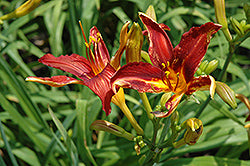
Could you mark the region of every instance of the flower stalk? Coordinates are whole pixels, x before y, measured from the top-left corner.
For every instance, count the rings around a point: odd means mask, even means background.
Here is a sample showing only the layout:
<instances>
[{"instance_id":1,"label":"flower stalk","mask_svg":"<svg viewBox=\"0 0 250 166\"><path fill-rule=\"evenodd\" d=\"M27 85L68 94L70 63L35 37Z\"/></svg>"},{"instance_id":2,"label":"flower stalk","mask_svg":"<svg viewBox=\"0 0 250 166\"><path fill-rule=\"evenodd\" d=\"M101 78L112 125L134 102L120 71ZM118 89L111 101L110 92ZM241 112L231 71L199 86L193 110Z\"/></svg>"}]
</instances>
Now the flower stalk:
<instances>
[{"instance_id":1,"label":"flower stalk","mask_svg":"<svg viewBox=\"0 0 250 166\"><path fill-rule=\"evenodd\" d=\"M116 95L112 97L112 102L120 108L124 114L126 116L138 135L144 135L144 131L143 130L137 122L129 109L126 104L125 101L124 91L123 88L120 88Z\"/></svg>"}]
</instances>

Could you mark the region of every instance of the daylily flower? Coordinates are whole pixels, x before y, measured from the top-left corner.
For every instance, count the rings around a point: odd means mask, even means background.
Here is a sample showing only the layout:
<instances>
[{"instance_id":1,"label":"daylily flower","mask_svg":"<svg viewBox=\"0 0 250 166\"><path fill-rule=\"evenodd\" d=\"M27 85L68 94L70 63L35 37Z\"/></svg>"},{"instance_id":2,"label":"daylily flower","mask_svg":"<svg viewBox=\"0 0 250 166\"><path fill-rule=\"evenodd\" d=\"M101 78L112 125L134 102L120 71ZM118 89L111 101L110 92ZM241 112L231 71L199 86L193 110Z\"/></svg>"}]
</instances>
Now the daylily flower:
<instances>
[{"instance_id":1,"label":"daylily flower","mask_svg":"<svg viewBox=\"0 0 250 166\"><path fill-rule=\"evenodd\" d=\"M37 82L55 87L61 87L70 84L81 84L87 86L97 95L98 95L102 102L103 108L107 115L109 115L111 111L111 107L110 104L112 96L114 96L114 93L111 88L110 84L110 80L116 71L116 69L120 67L120 59L126 45L126 37L129 23L126 23L123 27L121 31L120 46L112 60L111 60L107 49L100 33L96 27L94 26L90 31L89 43L88 44L86 38L83 32L86 43L87 50L86 48L87 59L81 56L76 54L66 55L61 55L60 57L56 57L51 54L47 54L40 58L38 61L48 66L62 70L70 73L82 80L80 80L66 76L54 76L50 78L48 77L35 77L33 76L26 78L26 81ZM93 44L93 51L89 48Z\"/></svg>"},{"instance_id":2,"label":"daylily flower","mask_svg":"<svg viewBox=\"0 0 250 166\"><path fill-rule=\"evenodd\" d=\"M125 65L115 74L111 80L112 87L115 93L119 87L135 89L141 93L146 92L154 93L165 92L173 92L174 94L166 103L165 105L169 112L154 112L156 117L167 117L175 110L181 99L184 94L189 95L199 90L210 90L210 94L213 99L215 88L215 81L212 77L207 75L205 76L193 77L196 71L205 54L213 34L214 34L222 27L220 25L209 22L199 27L194 27L189 30L189 32L184 33L179 44L174 49L169 38L164 30L165 29L163 25L158 23L144 13L140 13L139 15L143 23L147 29L147 34L149 38L149 48L148 52L153 65L142 62L136 62Z\"/></svg>"}]
</instances>

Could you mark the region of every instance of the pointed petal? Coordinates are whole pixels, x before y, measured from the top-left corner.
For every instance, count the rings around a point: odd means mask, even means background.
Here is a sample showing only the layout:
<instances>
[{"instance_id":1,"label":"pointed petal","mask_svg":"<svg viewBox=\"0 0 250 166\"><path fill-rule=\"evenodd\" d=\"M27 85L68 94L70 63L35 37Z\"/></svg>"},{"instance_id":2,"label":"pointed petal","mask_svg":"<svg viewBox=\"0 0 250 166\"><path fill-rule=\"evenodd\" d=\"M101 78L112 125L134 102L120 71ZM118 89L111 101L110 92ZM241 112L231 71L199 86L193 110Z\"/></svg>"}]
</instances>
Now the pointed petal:
<instances>
[{"instance_id":1,"label":"pointed petal","mask_svg":"<svg viewBox=\"0 0 250 166\"><path fill-rule=\"evenodd\" d=\"M200 27L194 27L189 30L189 32L184 33L179 44L174 48L174 52L175 64L173 64L174 69L176 72L180 66L184 65L183 71L187 83L191 80L206 52L211 39L213 34L215 34L221 27L221 25L212 23L213 22L209 22L205 24L204 24Z\"/></svg>"},{"instance_id":2,"label":"pointed petal","mask_svg":"<svg viewBox=\"0 0 250 166\"><path fill-rule=\"evenodd\" d=\"M106 65L106 64L110 62L110 56L105 44L102 38L101 34L95 26L94 27L90 29L90 40L92 43L94 47L92 48L94 49L95 61L96 66L97 66L103 69Z\"/></svg>"},{"instance_id":3,"label":"pointed petal","mask_svg":"<svg viewBox=\"0 0 250 166\"><path fill-rule=\"evenodd\" d=\"M45 55L39 59L39 63L40 62L48 66L62 70L70 73L84 80L94 77L94 74L90 66L90 65L89 61L85 58L79 55L75 54L69 55L71 56L66 55L62 55L59 57L55 57L51 54L47 54Z\"/></svg>"},{"instance_id":4,"label":"pointed petal","mask_svg":"<svg viewBox=\"0 0 250 166\"><path fill-rule=\"evenodd\" d=\"M115 70L110 64L106 64L108 65L103 69L103 71L94 77L89 80L84 81L85 85L87 86L101 99L103 107L102 108L106 113L106 115L109 115L111 111L111 106L110 106L112 95L113 97L114 93L111 88L110 84L110 80L113 75L114 75L115 71Z\"/></svg>"},{"instance_id":5,"label":"pointed petal","mask_svg":"<svg viewBox=\"0 0 250 166\"><path fill-rule=\"evenodd\" d=\"M210 90L210 95L213 100L213 97L215 92L216 84L214 78L212 76L206 75L208 76L202 76L196 77L192 80L190 81L188 85L188 89L186 93L184 94L190 95L196 91L209 90Z\"/></svg>"},{"instance_id":6,"label":"pointed petal","mask_svg":"<svg viewBox=\"0 0 250 166\"><path fill-rule=\"evenodd\" d=\"M172 58L172 55L173 47L166 33L162 28L162 25L160 25L152 19L143 13L140 13L139 15L142 21L146 27L150 42L149 49L148 51L152 62L154 65L160 68L163 68L162 62L163 63L166 65L168 64L168 60L169 62Z\"/></svg>"},{"instance_id":7,"label":"pointed petal","mask_svg":"<svg viewBox=\"0 0 250 166\"><path fill-rule=\"evenodd\" d=\"M83 81L78 80L71 77L63 76L54 76L50 78L51 77L37 77L32 76L28 77L24 80L32 82L36 82L48 85L55 87L60 87L70 84L82 84L84 85Z\"/></svg>"},{"instance_id":8,"label":"pointed petal","mask_svg":"<svg viewBox=\"0 0 250 166\"><path fill-rule=\"evenodd\" d=\"M165 77L165 73L160 69L151 65L152 64L141 62L133 62L135 63L130 63L124 66L118 70L111 80L111 84L114 92L116 92L119 87L135 89L141 93L145 92L156 93L164 91L170 91L169 87L164 83L162 79Z\"/></svg>"},{"instance_id":9,"label":"pointed petal","mask_svg":"<svg viewBox=\"0 0 250 166\"><path fill-rule=\"evenodd\" d=\"M176 94L171 97L166 103L165 106L168 110L167 112L162 112L156 111L158 112L151 112L157 117L158 117L162 118L167 117L172 114L177 107L180 102L182 97L185 94L183 93L179 94Z\"/></svg>"}]
</instances>

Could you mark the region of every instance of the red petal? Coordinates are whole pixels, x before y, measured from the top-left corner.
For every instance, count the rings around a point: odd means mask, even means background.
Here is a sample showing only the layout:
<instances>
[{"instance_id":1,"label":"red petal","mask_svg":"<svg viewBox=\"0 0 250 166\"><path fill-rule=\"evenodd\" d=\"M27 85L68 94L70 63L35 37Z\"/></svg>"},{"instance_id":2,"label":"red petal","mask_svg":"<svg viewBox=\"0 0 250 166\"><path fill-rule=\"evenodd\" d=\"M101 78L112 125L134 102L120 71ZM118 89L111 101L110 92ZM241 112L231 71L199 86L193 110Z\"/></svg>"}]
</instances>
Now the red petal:
<instances>
[{"instance_id":1,"label":"red petal","mask_svg":"<svg viewBox=\"0 0 250 166\"><path fill-rule=\"evenodd\" d=\"M168 64L168 60L169 62L172 58L172 55L173 47L166 33L162 28L163 27L146 15L142 13L140 13L140 17L142 21L147 28L147 30L149 37L150 42L149 49L148 53L149 51L150 58L153 64L158 67L161 68L163 68L162 62L163 63L166 65Z\"/></svg>"},{"instance_id":2,"label":"red petal","mask_svg":"<svg viewBox=\"0 0 250 166\"><path fill-rule=\"evenodd\" d=\"M188 85L188 89L186 93L184 94L190 95L196 91L209 90L210 90L210 94L212 99L213 99L213 97L215 90L216 86L214 78L212 76L206 75L208 76L202 76L196 77L191 80Z\"/></svg>"},{"instance_id":3,"label":"red petal","mask_svg":"<svg viewBox=\"0 0 250 166\"><path fill-rule=\"evenodd\" d=\"M166 102L165 107L169 110L166 112L162 112L156 111L158 112L153 112L153 114L157 117L158 117L162 118L167 117L173 113L173 112L177 107L180 102L182 97L185 94L183 93L179 94L176 94L174 95Z\"/></svg>"},{"instance_id":4,"label":"red petal","mask_svg":"<svg viewBox=\"0 0 250 166\"><path fill-rule=\"evenodd\" d=\"M174 49L174 58L176 59L175 64L173 64L175 71L181 66L184 65L183 70L185 78L187 83L191 80L206 52L211 39L213 34L215 34L221 27L221 25L215 24L211 22L209 22L199 27L194 27L189 30L189 32L184 33L179 44Z\"/></svg>"},{"instance_id":5,"label":"red petal","mask_svg":"<svg viewBox=\"0 0 250 166\"><path fill-rule=\"evenodd\" d=\"M94 74L91 68L89 61L85 58L76 54L73 54L69 56L67 55L62 55L59 57L55 57L51 54L47 54L45 55L39 59L39 63L40 62L51 67L59 69L70 73L84 80L94 77Z\"/></svg>"},{"instance_id":6,"label":"red petal","mask_svg":"<svg viewBox=\"0 0 250 166\"><path fill-rule=\"evenodd\" d=\"M141 62L136 62L132 63L129 63L118 70L111 80L111 84L114 91L116 92L117 85L118 87L129 88L134 89L142 93L143 92L157 93L159 92L166 91L166 92L170 91L169 87L162 81L163 77L165 77L165 73L160 69L151 65L152 64Z\"/></svg>"},{"instance_id":7,"label":"red petal","mask_svg":"<svg viewBox=\"0 0 250 166\"><path fill-rule=\"evenodd\" d=\"M42 83L43 84L49 85L55 87L60 87L64 86L68 84L84 84L83 81L78 80L71 77L63 76L54 76L50 78L51 77L37 77L31 76L26 78L26 81Z\"/></svg>"},{"instance_id":8,"label":"red petal","mask_svg":"<svg viewBox=\"0 0 250 166\"><path fill-rule=\"evenodd\" d=\"M114 94L114 93L111 88L110 84L110 80L113 75L114 75L115 71L115 70L110 64L106 64L108 65L103 69L103 71L91 79L84 82L86 86L87 86L101 99L103 107L103 109L106 113L106 115L109 115L111 111L111 107L110 105L111 99Z\"/></svg>"},{"instance_id":9,"label":"red petal","mask_svg":"<svg viewBox=\"0 0 250 166\"><path fill-rule=\"evenodd\" d=\"M95 26L90 30L90 40L92 40L93 47L94 51L95 58L95 65L101 68L102 70L106 65L106 64L110 62L110 56L107 49L105 44L102 38L101 34Z\"/></svg>"}]
</instances>

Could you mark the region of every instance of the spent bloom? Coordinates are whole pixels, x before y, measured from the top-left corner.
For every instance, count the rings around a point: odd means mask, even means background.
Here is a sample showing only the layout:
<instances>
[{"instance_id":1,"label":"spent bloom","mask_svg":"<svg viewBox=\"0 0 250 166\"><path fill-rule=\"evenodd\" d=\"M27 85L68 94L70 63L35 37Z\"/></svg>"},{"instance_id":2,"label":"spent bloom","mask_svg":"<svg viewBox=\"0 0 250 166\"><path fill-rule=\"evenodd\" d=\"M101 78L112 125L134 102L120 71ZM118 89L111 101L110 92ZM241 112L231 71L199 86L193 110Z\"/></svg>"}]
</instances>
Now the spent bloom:
<instances>
[{"instance_id":1,"label":"spent bloom","mask_svg":"<svg viewBox=\"0 0 250 166\"><path fill-rule=\"evenodd\" d=\"M149 38L149 47L148 51L152 64L141 62L136 62L125 65L115 74L111 80L112 87L115 93L119 87L135 89L141 93L146 92L154 93L165 92L172 92L175 94L166 102L165 106L168 110L168 112L154 112L155 116L160 117L165 117L170 115L174 111L184 94L189 95L198 90L210 90L211 97L213 98L215 87L215 81L213 77L206 75L204 76L194 77L194 75L207 50L209 44L213 34L214 34L222 27L220 25L209 22L199 27L193 27L187 32L183 34L180 42L174 49L164 29L169 29L162 24L159 24L144 13L140 13L139 15L147 30L144 34L147 34Z\"/></svg>"}]
</instances>

